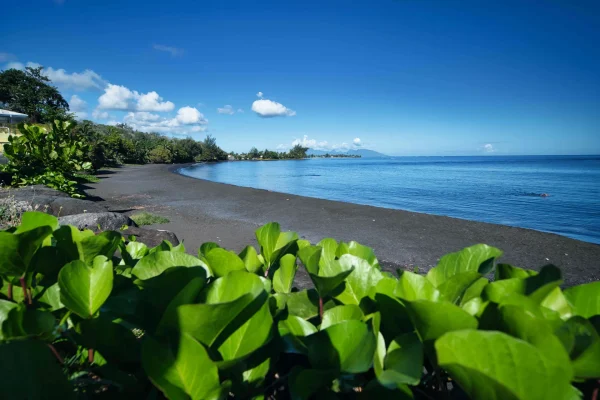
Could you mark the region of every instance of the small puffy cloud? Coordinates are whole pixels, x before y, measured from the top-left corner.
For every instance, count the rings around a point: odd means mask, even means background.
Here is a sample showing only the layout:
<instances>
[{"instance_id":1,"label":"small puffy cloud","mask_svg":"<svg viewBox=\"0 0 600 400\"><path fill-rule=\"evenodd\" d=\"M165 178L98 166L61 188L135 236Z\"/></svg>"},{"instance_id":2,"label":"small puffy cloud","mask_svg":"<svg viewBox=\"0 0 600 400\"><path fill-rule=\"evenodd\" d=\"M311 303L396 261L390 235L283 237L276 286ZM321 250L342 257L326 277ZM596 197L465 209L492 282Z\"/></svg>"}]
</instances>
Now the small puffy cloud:
<instances>
[{"instance_id":1,"label":"small puffy cloud","mask_svg":"<svg viewBox=\"0 0 600 400\"><path fill-rule=\"evenodd\" d=\"M175 57L183 55L184 51L183 49L170 46L167 46L158 44L154 44L153 47L155 50L170 53L172 57Z\"/></svg>"},{"instance_id":2,"label":"small puffy cloud","mask_svg":"<svg viewBox=\"0 0 600 400\"><path fill-rule=\"evenodd\" d=\"M259 91L256 95L257 97L262 98L263 98L263 92Z\"/></svg>"},{"instance_id":3,"label":"small puffy cloud","mask_svg":"<svg viewBox=\"0 0 600 400\"><path fill-rule=\"evenodd\" d=\"M97 109L95 109L92 113L92 117L95 119L100 119L105 120L110 118L109 113L105 111L101 111Z\"/></svg>"},{"instance_id":4,"label":"small puffy cloud","mask_svg":"<svg viewBox=\"0 0 600 400\"><path fill-rule=\"evenodd\" d=\"M77 95L72 95L69 101L69 105L70 111L76 112L85 111L87 107L87 103Z\"/></svg>"},{"instance_id":5,"label":"small puffy cloud","mask_svg":"<svg viewBox=\"0 0 600 400\"><path fill-rule=\"evenodd\" d=\"M101 76L92 70L88 69L81 72L75 72L69 73L64 69L55 69L51 67L43 67L42 74L48 77L52 83L62 89L70 89L78 91L82 91L92 89L103 89L107 83ZM16 61L14 62L10 62L6 65L6 69L13 69L23 70L27 67L35 68L43 66L41 64L33 62L28 62L25 64Z\"/></svg>"},{"instance_id":6,"label":"small puffy cloud","mask_svg":"<svg viewBox=\"0 0 600 400\"><path fill-rule=\"evenodd\" d=\"M165 112L173 110L175 106L172 102L168 101L162 102L163 98L159 96L157 92L153 91L148 93L139 95L136 109L139 111L144 111Z\"/></svg>"},{"instance_id":7,"label":"small puffy cloud","mask_svg":"<svg viewBox=\"0 0 600 400\"><path fill-rule=\"evenodd\" d=\"M488 143L489 144L484 144L482 147L482 151L487 153L491 153L496 151L492 144Z\"/></svg>"},{"instance_id":8,"label":"small puffy cloud","mask_svg":"<svg viewBox=\"0 0 600 400\"><path fill-rule=\"evenodd\" d=\"M151 112L163 112L172 111L175 106L171 101L166 101L154 91L145 94L141 94L126 87L121 85L108 84L104 90L104 93L98 98L98 109L111 110L133 110Z\"/></svg>"},{"instance_id":9,"label":"small puffy cloud","mask_svg":"<svg viewBox=\"0 0 600 400\"><path fill-rule=\"evenodd\" d=\"M203 114L199 112L196 108L187 106L179 109L177 114L176 119L179 123L188 125L191 124L206 124L208 121L205 119Z\"/></svg>"},{"instance_id":10,"label":"small puffy cloud","mask_svg":"<svg viewBox=\"0 0 600 400\"><path fill-rule=\"evenodd\" d=\"M124 118L125 123L142 123L152 121L156 121L160 119L160 115L147 112L129 112Z\"/></svg>"},{"instance_id":11,"label":"small puffy cloud","mask_svg":"<svg viewBox=\"0 0 600 400\"><path fill-rule=\"evenodd\" d=\"M331 149L334 150L341 151L345 151L349 150L351 146L348 143L344 142L340 143L342 144L335 144L331 146Z\"/></svg>"},{"instance_id":12,"label":"small puffy cloud","mask_svg":"<svg viewBox=\"0 0 600 400\"><path fill-rule=\"evenodd\" d=\"M283 116L295 116L296 112L286 107L280 103L266 99L261 99L253 102L251 109L261 117L263 118L267 118Z\"/></svg>"},{"instance_id":13,"label":"small puffy cloud","mask_svg":"<svg viewBox=\"0 0 600 400\"><path fill-rule=\"evenodd\" d=\"M235 114L235 111L231 105L225 105L225 106L221 108L217 108L217 112L220 114L224 114L231 115Z\"/></svg>"},{"instance_id":14,"label":"small puffy cloud","mask_svg":"<svg viewBox=\"0 0 600 400\"><path fill-rule=\"evenodd\" d=\"M360 138L355 138L353 141L353 145L357 147L360 147L362 145L361 140Z\"/></svg>"},{"instance_id":15,"label":"small puffy cloud","mask_svg":"<svg viewBox=\"0 0 600 400\"><path fill-rule=\"evenodd\" d=\"M25 69L25 65L23 63L19 62L10 62L6 64L5 69L7 70L12 69L23 70Z\"/></svg>"},{"instance_id":16,"label":"small puffy cloud","mask_svg":"<svg viewBox=\"0 0 600 400\"><path fill-rule=\"evenodd\" d=\"M317 150L325 150L329 149L329 145L327 141L318 141L314 139L310 139L309 140L308 135L304 135L302 139L296 139L292 142L292 146L300 145L303 147L305 147Z\"/></svg>"}]
</instances>

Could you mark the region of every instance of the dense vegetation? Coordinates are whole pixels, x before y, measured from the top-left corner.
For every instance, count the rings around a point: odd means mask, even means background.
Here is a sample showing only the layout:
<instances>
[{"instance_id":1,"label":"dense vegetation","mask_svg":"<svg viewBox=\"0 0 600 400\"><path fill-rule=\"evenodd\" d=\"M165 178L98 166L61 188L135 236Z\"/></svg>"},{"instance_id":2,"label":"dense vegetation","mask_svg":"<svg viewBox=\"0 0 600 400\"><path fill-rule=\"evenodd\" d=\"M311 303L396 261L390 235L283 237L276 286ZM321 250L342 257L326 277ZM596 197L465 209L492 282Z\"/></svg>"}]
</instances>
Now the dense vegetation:
<instances>
[{"instance_id":1,"label":"dense vegetation","mask_svg":"<svg viewBox=\"0 0 600 400\"><path fill-rule=\"evenodd\" d=\"M287 152L279 152L273 151L266 149L261 152L255 146L247 153L237 153L233 152L229 154L235 160L278 160L301 159L308 158L306 153L308 149L297 143L294 147Z\"/></svg>"},{"instance_id":2,"label":"dense vegetation","mask_svg":"<svg viewBox=\"0 0 600 400\"><path fill-rule=\"evenodd\" d=\"M600 281L561 290L561 270L549 264L537 272L495 262L502 251L485 245L476 245L446 256L425 276L401 270L396 276L382 271L372 250L355 242L345 243L326 238L315 246L271 222L255 231L261 252L249 245L239 255L211 243L202 244L197 257L185 253L183 245L175 247L166 242L153 249L113 231L97 233L58 225L56 218L40 212L24 213L21 225L0 233L0 381L3 399L74 398L149 398L190 399L261 398L281 399L338 398L559 399L590 398L598 389L600 374ZM312 288L300 290L293 286L300 267L312 283ZM484 277L495 270L494 282Z\"/></svg>"},{"instance_id":3,"label":"dense vegetation","mask_svg":"<svg viewBox=\"0 0 600 400\"><path fill-rule=\"evenodd\" d=\"M12 111L23 113L28 115L32 123L50 123L56 119L65 119L71 115L68 114L69 106L56 87L52 86L49 79L42 73L43 67L27 67L24 71L13 69L0 72L0 107L8 109Z\"/></svg>"}]
</instances>

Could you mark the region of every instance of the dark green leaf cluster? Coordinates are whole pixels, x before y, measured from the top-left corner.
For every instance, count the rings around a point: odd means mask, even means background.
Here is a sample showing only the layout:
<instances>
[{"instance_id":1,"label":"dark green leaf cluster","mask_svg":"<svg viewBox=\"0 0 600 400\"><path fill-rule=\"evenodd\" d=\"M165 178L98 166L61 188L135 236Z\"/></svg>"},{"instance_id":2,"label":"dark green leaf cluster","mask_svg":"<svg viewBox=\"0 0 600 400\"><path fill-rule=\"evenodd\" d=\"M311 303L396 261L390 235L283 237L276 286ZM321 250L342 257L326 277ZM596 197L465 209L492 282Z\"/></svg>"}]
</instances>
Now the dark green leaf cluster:
<instances>
[{"instance_id":1,"label":"dark green leaf cluster","mask_svg":"<svg viewBox=\"0 0 600 400\"><path fill-rule=\"evenodd\" d=\"M482 243L445 256L425 276L402 270L396 276L382 271L373 250L358 243L325 239L314 245L272 222L255 231L260 251L249 245L239 255L214 243L203 243L196 257L185 253L183 245L174 247L166 241L152 249L117 232L94 233L60 225L54 217L36 212L23 214L22 225L0 233L0 383L4 399L71 398L75 397L201 399L250 398L288 399L335 398L456 399L561 399L590 398L597 392L600 375L600 281L562 290L560 269L550 265L537 272L495 262L502 252ZM312 288L300 290L293 285L297 278L312 281ZM493 282L485 277L494 271Z\"/></svg>"},{"instance_id":2,"label":"dark green leaf cluster","mask_svg":"<svg viewBox=\"0 0 600 400\"><path fill-rule=\"evenodd\" d=\"M67 193L75 197L82 197L77 188L77 184L74 175L91 169L92 164L88 161L89 145L73 132L74 122L55 120L51 126L51 131L36 125L19 124L20 135L9 136L9 143L4 145L4 154L9 162L1 168L12 175L12 184L16 186L43 184Z\"/></svg>"}]
</instances>

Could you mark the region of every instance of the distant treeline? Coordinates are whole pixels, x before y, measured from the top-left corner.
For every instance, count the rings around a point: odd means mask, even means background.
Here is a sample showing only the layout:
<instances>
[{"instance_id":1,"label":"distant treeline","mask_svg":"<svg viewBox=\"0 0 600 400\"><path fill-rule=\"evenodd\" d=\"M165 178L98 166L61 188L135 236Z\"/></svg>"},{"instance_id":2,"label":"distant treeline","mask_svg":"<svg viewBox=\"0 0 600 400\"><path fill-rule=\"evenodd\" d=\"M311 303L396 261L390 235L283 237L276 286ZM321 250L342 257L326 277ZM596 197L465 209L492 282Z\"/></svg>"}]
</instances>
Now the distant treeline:
<instances>
[{"instance_id":1,"label":"distant treeline","mask_svg":"<svg viewBox=\"0 0 600 400\"><path fill-rule=\"evenodd\" d=\"M307 157L312 158L360 158L363 156L356 154L347 154L343 153L339 154L338 153L332 154L327 153L323 155L318 155L312 154Z\"/></svg>"},{"instance_id":2,"label":"distant treeline","mask_svg":"<svg viewBox=\"0 0 600 400\"><path fill-rule=\"evenodd\" d=\"M308 157L306 153L308 150L308 148L304 147L298 144L291 149L287 152L279 152L273 151L266 149L263 151L259 151L255 146L247 153L239 153L231 152L229 155L230 159L237 160L275 160L298 159L303 159Z\"/></svg>"}]
</instances>

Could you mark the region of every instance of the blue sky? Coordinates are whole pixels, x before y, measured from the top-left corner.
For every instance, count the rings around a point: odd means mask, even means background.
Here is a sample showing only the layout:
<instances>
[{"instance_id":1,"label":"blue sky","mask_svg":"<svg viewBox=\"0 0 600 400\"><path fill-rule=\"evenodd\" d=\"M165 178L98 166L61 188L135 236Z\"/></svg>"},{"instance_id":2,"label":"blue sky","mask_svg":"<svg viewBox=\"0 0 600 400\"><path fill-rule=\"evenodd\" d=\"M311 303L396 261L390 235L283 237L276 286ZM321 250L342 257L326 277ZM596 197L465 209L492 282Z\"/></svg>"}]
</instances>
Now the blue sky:
<instances>
[{"instance_id":1,"label":"blue sky","mask_svg":"<svg viewBox=\"0 0 600 400\"><path fill-rule=\"evenodd\" d=\"M289 147L295 141L326 149L363 147L394 155L600 154L600 2L592 1L547 0L543 1L394 0L360 1L184 1L174 0L153 4L143 1L22 0L4 3L0 28L0 68L21 67L30 63L41 64L80 116L104 123L127 122L139 129L200 138L210 132L225 150L246 151L252 146L272 149Z\"/></svg>"}]
</instances>

